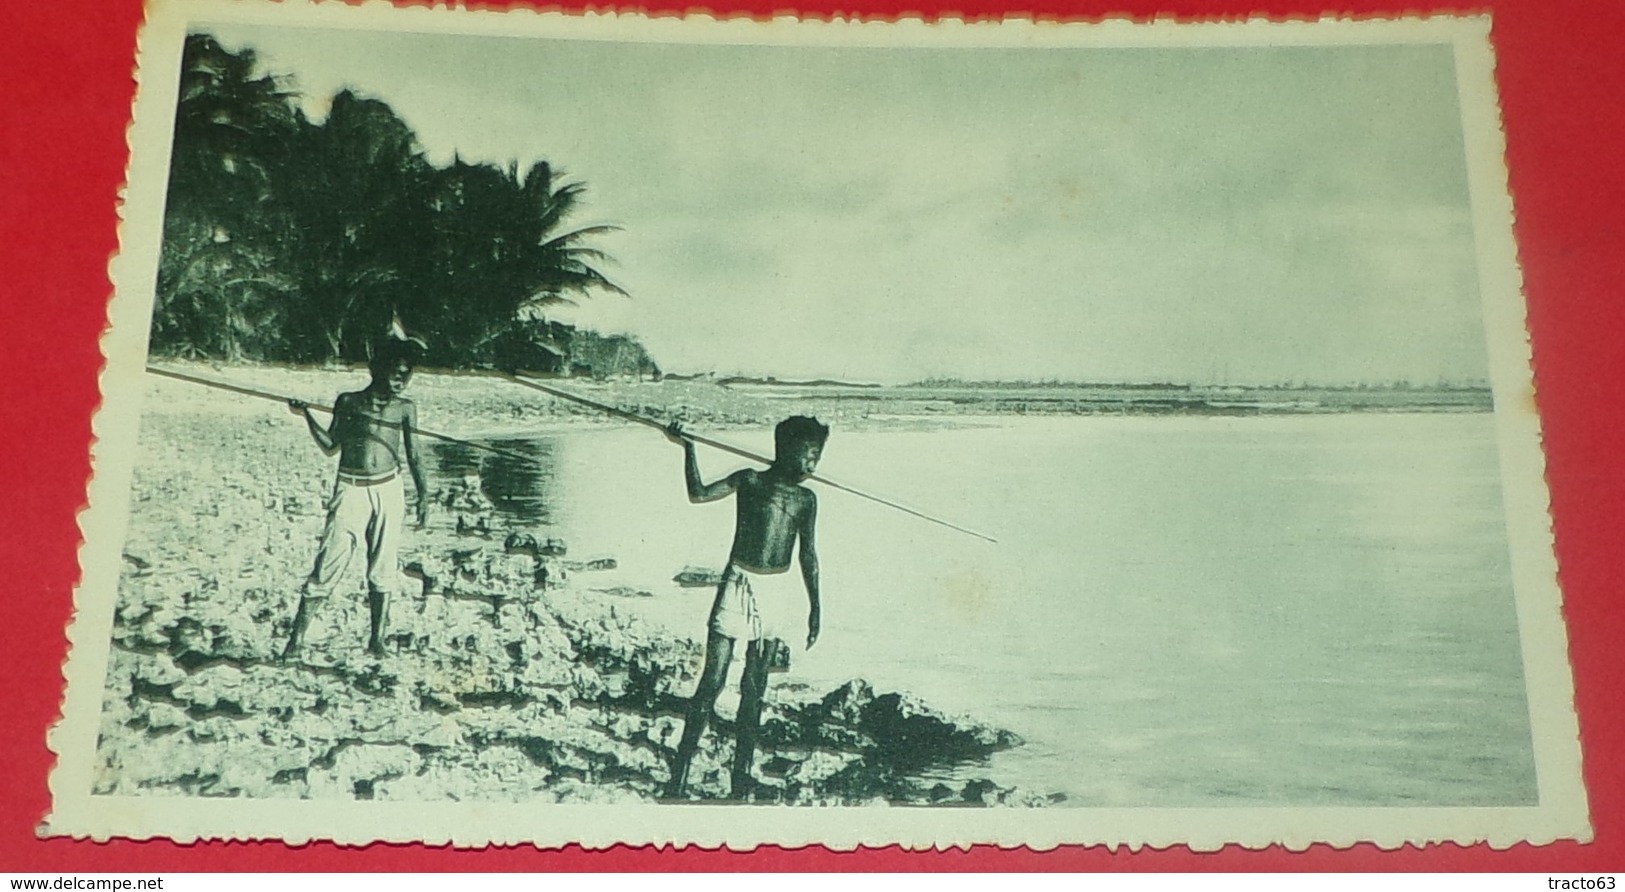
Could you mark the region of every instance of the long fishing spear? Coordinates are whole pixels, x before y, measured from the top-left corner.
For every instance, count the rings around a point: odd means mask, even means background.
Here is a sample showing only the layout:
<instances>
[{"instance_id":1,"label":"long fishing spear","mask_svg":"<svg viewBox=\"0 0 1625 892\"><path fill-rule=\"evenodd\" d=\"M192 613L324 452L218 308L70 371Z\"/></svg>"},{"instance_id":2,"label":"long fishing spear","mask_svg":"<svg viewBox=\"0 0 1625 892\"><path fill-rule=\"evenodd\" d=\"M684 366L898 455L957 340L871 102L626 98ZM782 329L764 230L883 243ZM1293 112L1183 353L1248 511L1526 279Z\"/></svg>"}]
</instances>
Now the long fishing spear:
<instances>
[{"instance_id":1,"label":"long fishing spear","mask_svg":"<svg viewBox=\"0 0 1625 892\"><path fill-rule=\"evenodd\" d=\"M287 404L291 398L283 395L165 369L148 364L145 371L155 375L250 397ZM481 443L465 440L414 426L412 432L429 438L482 450L508 458L530 464L539 463L535 457ZM329 414L333 412L332 407L316 403L307 403L309 408ZM399 423L379 421L384 426L403 428Z\"/></svg>"},{"instance_id":2,"label":"long fishing spear","mask_svg":"<svg viewBox=\"0 0 1625 892\"><path fill-rule=\"evenodd\" d=\"M654 419L593 400L510 373L502 373L503 377L515 383L631 421L665 431L668 426ZM997 543L995 538L814 473L811 479L834 488L895 509L919 518L989 542ZM147 365L145 371L154 375L249 397L286 404L291 398L284 395ZM462 439L422 428L413 428L413 432L430 438L475 448L528 464L537 464L537 458L498 447ZM771 458L710 438L685 432L684 436L696 442L763 464L772 465ZM332 407L316 403L305 403L312 409L331 414ZM382 422L396 427L400 425Z\"/></svg>"},{"instance_id":3,"label":"long fishing spear","mask_svg":"<svg viewBox=\"0 0 1625 892\"><path fill-rule=\"evenodd\" d=\"M559 388L543 384L511 372L502 372L503 377L517 384L537 390L565 400L589 407L626 420L658 429L665 432L669 426L655 419L581 396ZM916 517L995 544L998 539L814 473L810 478L831 487L892 508ZM769 465L774 462L767 457L721 441L685 432L681 435L695 442L754 461Z\"/></svg>"}]
</instances>

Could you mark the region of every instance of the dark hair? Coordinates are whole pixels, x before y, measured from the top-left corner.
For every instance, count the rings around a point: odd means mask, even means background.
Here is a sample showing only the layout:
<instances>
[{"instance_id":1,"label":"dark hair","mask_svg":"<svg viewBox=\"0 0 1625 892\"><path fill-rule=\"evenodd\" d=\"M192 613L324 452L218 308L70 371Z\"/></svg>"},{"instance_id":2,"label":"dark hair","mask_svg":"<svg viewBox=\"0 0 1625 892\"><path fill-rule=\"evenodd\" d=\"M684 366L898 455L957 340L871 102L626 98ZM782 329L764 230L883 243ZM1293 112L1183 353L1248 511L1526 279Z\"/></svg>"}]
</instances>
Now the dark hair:
<instances>
[{"instance_id":1,"label":"dark hair","mask_svg":"<svg viewBox=\"0 0 1625 892\"><path fill-rule=\"evenodd\" d=\"M830 428L813 417L803 416L791 416L776 424L774 435L776 452L782 453L795 446L804 443L809 443L822 446L829 436Z\"/></svg>"},{"instance_id":2,"label":"dark hair","mask_svg":"<svg viewBox=\"0 0 1625 892\"><path fill-rule=\"evenodd\" d=\"M397 363L405 363L409 370L415 368L421 353L421 348L413 341L394 338L385 338L376 343L368 363L369 371L375 379L387 374Z\"/></svg>"}]
</instances>

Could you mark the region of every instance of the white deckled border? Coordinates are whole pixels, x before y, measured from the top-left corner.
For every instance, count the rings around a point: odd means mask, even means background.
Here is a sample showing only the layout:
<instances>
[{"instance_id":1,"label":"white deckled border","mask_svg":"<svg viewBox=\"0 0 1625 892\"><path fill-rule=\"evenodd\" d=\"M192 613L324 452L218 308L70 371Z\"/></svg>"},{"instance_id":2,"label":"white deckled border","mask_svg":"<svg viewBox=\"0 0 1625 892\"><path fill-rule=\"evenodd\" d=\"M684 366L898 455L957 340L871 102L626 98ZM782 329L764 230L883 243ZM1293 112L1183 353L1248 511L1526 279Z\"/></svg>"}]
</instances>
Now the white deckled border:
<instances>
[{"instance_id":1,"label":"white deckled border","mask_svg":"<svg viewBox=\"0 0 1625 892\"><path fill-rule=\"evenodd\" d=\"M1215 849L1231 843L1247 846L1375 843L1384 847L1444 841L1497 846L1591 838L1545 484L1502 138L1487 17L1436 17L1372 21L1055 24L1028 21L859 23L846 21L655 19L634 15L476 12L369 4L155 0L139 39L138 91L129 137L132 153L121 216L121 251L109 268L115 287L104 346L103 404L94 419L93 474L81 527L84 535L62 717L48 741L60 759L49 780L54 802L42 835L106 838L331 840L343 844L413 841L460 846L670 844L730 847L821 845L838 850L893 844L917 850L987 844L1044 850L1067 843ZM1478 265L1495 400L1513 574L1539 790L1537 806L1494 808L987 809L421 803L93 796L89 793L143 394L148 325L157 270L179 60L188 25L222 22L602 40L712 44L975 47L1319 46L1408 43L1453 45L1463 116Z\"/></svg>"}]
</instances>

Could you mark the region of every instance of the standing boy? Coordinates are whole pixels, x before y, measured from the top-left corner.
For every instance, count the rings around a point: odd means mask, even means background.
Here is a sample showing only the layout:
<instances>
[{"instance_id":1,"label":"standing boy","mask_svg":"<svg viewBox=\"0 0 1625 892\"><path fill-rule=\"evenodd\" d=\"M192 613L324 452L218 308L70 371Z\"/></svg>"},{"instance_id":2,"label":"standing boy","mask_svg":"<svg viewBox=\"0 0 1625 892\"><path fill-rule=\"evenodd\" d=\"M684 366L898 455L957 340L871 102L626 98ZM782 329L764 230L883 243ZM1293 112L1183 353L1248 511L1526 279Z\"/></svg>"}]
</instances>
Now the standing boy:
<instances>
[{"instance_id":1,"label":"standing boy","mask_svg":"<svg viewBox=\"0 0 1625 892\"><path fill-rule=\"evenodd\" d=\"M731 773L731 795L737 799L749 798L756 736L769 668L788 663L788 641L798 637L799 624L784 616L796 614L795 601L783 584L794 549L798 553L801 580L807 594L806 647L812 648L820 629L819 571L815 543L816 497L803 484L814 472L830 430L814 418L795 415L775 427L775 459L767 470L741 469L709 485L701 481L693 443L674 422L667 435L684 447L687 491L691 502L707 502L736 494L736 521L732 547L710 617L704 668L690 704L666 796L673 799L685 798L690 764L725 679L737 642L746 641L745 664L736 723L737 737Z\"/></svg>"},{"instance_id":2,"label":"standing boy","mask_svg":"<svg viewBox=\"0 0 1625 892\"><path fill-rule=\"evenodd\" d=\"M401 395L412 377L417 351L416 342L385 338L368 364L372 381L366 389L337 396L330 426L324 430L302 401L290 400L290 408L304 417L312 437L327 456L339 452L339 465L318 553L311 573L303 585L292 629L282 655L286 659L297 653L309 623L312 602L325 601L358 552L364 549L370 618L369 653L382 655L390 592L398 586L397 552L405 513L405 495L400 473L403 455L416 490L416 522L420 528L426 520L428 495L413 436L417 423L416 406Z\"/></svg>"}]
</instances>

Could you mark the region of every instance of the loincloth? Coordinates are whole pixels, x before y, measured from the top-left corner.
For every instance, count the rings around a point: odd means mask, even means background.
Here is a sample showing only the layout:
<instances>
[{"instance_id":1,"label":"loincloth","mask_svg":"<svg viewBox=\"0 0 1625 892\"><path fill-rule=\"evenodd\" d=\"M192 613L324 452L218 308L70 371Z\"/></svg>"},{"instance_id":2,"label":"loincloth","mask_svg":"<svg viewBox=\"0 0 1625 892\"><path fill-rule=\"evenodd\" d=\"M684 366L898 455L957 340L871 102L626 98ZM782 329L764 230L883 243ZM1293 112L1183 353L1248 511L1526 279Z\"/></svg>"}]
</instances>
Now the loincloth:
<instances>
[{"instance_id":1,"label":"loincloth","mask_svg":"<svg viewBox=\"0 0 1625 892\"><path fill-rule=\"evenodd\" d=\"M762 641L777 640L791 646L806 640L808 603L798 574L787 571L779 573L762 573L731 563L724 571L711 613L709 626L711 631L738 641ZM781 659L788 660L787 651Z\"/></svg>"}]
</instances>

